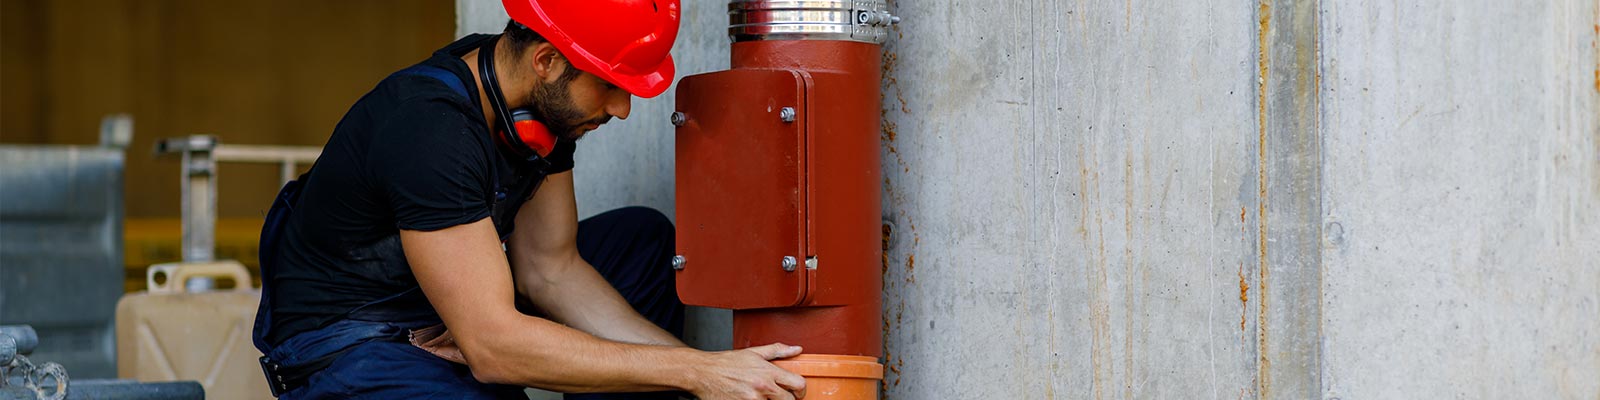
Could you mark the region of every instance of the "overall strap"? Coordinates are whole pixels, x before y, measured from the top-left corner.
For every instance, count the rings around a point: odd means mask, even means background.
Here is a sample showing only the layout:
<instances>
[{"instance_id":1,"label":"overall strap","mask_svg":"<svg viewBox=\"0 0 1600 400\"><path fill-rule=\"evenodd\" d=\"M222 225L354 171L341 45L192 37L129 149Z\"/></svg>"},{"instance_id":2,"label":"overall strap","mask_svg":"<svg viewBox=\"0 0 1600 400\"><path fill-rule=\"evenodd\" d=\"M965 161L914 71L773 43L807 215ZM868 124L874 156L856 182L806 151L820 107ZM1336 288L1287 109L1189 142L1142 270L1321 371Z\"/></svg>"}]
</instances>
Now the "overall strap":
<instances>
[{"instance_id":1,"label":"overall strap","mask_svg":"<svg viewBox=\"0 0 1600 400\"><path fill-rule=\"evenodd\" d=\"M471 97L468 93L462 80L456 75L449 71L439 67L428 65L416 65L397 72L396 75L412 75L429 77L442 82L448 86L455 92L470 101Z\"/></svg>"},{"instance_id":2,"label":"overall strap","mask_svg":"<svg viewBox=\"0 0 1600 400\"><path fill-rule=\"evenodd\" d=\"M430 65L419 64L397 72L395 75L425 76L442 82L448 86L454 91L470 102L475 102L467 91L463 82L456 74L443 68ZM499 168L491 167L491 175L493 188L495 195L491 202L493 204L506 199L507 194L500 184ZM501 240L504 241L508 238L502 235ZM491 213L496 208L491 205Z\"/></svg>"}]
</instances>

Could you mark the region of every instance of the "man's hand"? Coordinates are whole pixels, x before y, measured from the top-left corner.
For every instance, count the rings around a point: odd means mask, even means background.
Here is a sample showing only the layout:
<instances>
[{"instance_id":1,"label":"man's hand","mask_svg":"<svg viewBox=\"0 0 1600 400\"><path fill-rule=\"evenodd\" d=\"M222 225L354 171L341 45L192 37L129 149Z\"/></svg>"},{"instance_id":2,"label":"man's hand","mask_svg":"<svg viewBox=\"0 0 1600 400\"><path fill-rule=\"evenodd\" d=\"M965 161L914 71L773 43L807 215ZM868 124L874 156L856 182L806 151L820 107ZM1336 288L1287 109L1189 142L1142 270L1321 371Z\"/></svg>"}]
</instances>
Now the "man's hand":
<instances>
[{"instance_id":1,"label":"man's hand","mask_svg":"<svg viewBox=\"0 0 1600 400\"><path fill-rule=\"evenodd\" d=\"M805 398L805 382L802 377L773 365L769 360L792 357L801 354L801 347L776 343L763 346L708 354L709 362L702 366L700 383L689 391L701 400L796 400Z\"/></svg>"}]
</instances>

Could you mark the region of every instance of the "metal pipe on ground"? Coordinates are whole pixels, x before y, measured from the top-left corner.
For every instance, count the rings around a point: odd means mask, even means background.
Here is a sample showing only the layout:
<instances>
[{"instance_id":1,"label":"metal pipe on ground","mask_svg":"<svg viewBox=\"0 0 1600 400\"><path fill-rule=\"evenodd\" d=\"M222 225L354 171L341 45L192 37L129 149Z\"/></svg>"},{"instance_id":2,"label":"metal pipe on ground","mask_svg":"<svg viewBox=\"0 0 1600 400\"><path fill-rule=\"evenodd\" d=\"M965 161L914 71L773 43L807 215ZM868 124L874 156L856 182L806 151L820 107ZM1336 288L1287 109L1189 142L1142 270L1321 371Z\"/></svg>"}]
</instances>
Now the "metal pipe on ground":
<instances>
[{"instance_id":1,"label":"metal pipe on ground","mask_svg":"<svg viewBox=\"0 0 1600 400\"><path fill-rule=\"evenodd\" d=\"M17 355L30 355L38 344L38 337L36 332L30 325L0 325L0 340L10 339L8 343L0 344L0 364L6 364Z\"/></svg>"},{"instance_id":2,"label":"metal pipe on ground","mask_svg":"<svg viewBox=\"0 0 1600 400\"><path fill-rule=\"evenodd\" d=\"M145 383L127 380L96 380L72 380L63 400L203 400L205 396L203 388L198 382L190 381ZM0 388L0 400L34 400L40 398L37 392L17 385Z\"/></svg>"},{"instance_id":3,"label":"metal pipe on ground","mask_svg":"<svg viewBox=\"0 0 1600 400\"><path fill-rule=\"evenodd\" d=\"M202 400L206 397L201 383L193 381L163 382L142 382L127 380L76 380L71 382L67 395L66 400Z\"/></svg>"}]
</instances>

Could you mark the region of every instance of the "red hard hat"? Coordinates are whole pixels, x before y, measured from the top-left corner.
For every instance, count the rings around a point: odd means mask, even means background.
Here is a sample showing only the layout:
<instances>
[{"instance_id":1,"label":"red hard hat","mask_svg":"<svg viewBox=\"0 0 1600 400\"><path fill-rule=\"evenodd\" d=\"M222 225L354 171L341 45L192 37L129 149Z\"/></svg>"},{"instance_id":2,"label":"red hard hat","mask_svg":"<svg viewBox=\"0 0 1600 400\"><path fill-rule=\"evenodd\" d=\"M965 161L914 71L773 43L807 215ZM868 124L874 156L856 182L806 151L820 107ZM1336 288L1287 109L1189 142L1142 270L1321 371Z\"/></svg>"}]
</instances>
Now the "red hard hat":
<instances>
[{"instance_id":1,"label":"red hard hat","mask_svg":"<svg viewBox=\"0 0 1600 400\"><path fill-rule=\"evenodd\" d=\"M538 33L559 49L574 67L597 76L637 96L647 98L659 95L671 84L675 71L670 51L679 31L680 5L679 0L503 0L503 5L512 19Z\"/></svg>"}]
</instances>

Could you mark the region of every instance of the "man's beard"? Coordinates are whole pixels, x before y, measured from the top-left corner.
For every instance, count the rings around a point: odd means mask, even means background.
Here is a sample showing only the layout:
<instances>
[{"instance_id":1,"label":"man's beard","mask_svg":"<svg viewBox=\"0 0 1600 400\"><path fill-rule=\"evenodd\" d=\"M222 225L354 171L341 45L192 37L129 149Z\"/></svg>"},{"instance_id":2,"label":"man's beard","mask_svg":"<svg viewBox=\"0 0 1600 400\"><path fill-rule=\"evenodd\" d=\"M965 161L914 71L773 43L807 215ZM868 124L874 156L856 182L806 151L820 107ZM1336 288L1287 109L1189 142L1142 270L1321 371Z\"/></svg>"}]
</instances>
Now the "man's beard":
<instances>
[{"instance_id":1,"label":"man's beard","mask_svg":"<svg viewBox=\"0 0 1600 400\"><path fill-rule=\"evenodd\" d=\"M573 102L569 93L570 79L562 79L552 83L542 83L534 87L529 96L530 109L534 115L535 119L544 124L554 134L563 140L576 141L584 135L578 131L581 126L592 123L597 125L609 122L610 116L606 115L599 118L584 120L585 115Z\"/></svg>"}]
</instances>

